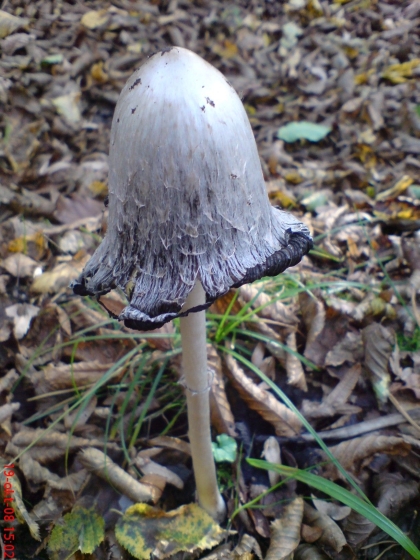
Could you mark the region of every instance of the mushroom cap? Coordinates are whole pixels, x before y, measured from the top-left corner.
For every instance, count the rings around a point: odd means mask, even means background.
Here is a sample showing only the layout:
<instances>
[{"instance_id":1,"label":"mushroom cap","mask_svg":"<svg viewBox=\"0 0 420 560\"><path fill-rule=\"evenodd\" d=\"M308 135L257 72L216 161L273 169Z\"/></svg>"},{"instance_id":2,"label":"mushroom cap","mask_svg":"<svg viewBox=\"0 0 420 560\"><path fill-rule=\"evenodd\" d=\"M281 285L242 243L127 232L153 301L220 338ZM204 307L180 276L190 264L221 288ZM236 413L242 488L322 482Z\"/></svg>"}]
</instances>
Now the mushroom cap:
<instances>
[{"instance_id":1,"label":"mushroom cap","mask_svg":"<svg viewBox=\"0 0 420 560\"><path fill-rule=\"evenodd\" d=\"M268 199L256 144L248 118L238 95L222 74L196 54L181 47L172 47L150 57L128 80L119 97L112 123L109 162L109 218L106 236L72 287L76 294L98 296L118 287L124 290L129 302L118 318L128 326L144 330L156 328L182 314L182 308L196 281L200 281L207 295L207 306L230 289L264 276L272 276L299 262L312 246L309 230L292 215L271 206Z\"/></svg>"}]
</instances>

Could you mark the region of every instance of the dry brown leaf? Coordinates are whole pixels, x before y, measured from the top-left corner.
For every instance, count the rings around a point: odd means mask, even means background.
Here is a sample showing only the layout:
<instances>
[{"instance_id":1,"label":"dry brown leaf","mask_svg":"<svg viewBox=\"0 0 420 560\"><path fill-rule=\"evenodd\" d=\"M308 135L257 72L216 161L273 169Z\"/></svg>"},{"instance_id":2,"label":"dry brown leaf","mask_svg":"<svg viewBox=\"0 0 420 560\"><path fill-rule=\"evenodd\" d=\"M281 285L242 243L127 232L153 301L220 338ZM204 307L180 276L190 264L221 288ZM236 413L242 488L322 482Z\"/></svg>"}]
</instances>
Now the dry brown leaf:
<instances>
[{"instance_id":1,"label":"dry brown leaf","mask_svg":"<svg viewBox=\"0 0 420 560\"><path fill-rule=\"evenodd\" d=\"M183 452L187 455L191 456L191 451L190 444L180 439L175 437L165 436L159 436L148 440L148 444L155 446L165 448L172 449Z\"/></svg>"},{"instance_id":2,"label":"dry brown leaf","mask_svg":"<svg viewBox=\"0 0 420 560\"><path fill-rule=\"evenodd\" d=\"M274 436L270 436L265 440L263 450L262 456L267 462L275 464L281 464L281 457L280 446L277 440ZM281 478L279 473L278 473L269 469L268 474L271 486L273 486L277 484Z\"/></svg>"},{"instance_id":3,"label":"dry brown leaf","mask_svg":"<svg viewBox=\"0 0 420 560\"><path fill-rule=\"evenodd\" d=\"M309 525L321 528L323 532L319 540L320 544L327 545L337 552L340 552L347 543L345 536L339 527L330 517L319 512L307 503L304 503L304 520Z\"/></svg>"},{"instance_id":4,"label":"dry brown leaf","mask_svg":"<svg viewBox=\"0 0 420 560\"><path fill-rule=\"evenodd\" d=\"M329 448L331 452L345 469L357 475L359 471L361 462L366 459L377 453L385 453L391 455L407 455L412 447L400 437L373 434L362 437L343 442L335 446ZM334 465L328 465L323 472L325 476L331 480L335 480L341 476ZM324 459L328 460L326 454Z\"/></svg>"},{"instance_id":5,"label":"dry brown leaf","mask_svg":"<svg viewBox=\"0 0 420 560\"><path fill-rule=\"evenodd\" d=\"M260 510L249 508L248 513L253 523L256 532L261 536L265 538L270 538L270 529L268 520Z\"/></svg>"},{"instance_id":6,"label":"dry brown leaf","mask_svg":"<svg viewBox=\"0 0 420 560\"><path fill-rule=\"evenodd\" d=\"M289 505L285 507L282 517L274 521L271 525L270 529L271 539L270 544L264 560L285 560L292 557L293 552L297 547L300 541L300 533L304 506L302 497L296 497Z\"/></svg>"},{"instance_id":7,"label":"dry brown leaf","mask_svg":"<svg viewBox=\"0 0 420 560\"><path fill-rule=\"evenodd\" d=\"M38 485L44 483L52 481L56 481L61 480L59 476L51 471L47 468L42 466L39 462L35 460L26 452L19 460L19 467L25 476L26 480Z\"/></svg>"},{"instance_id":8,"label":"dry brown leaf","mask_svg":"<svg viewBox=\"0 0 420 560\"><path fill-rule=\"evenodd\" d=\"M175 473L166 467L159 464L153 461L149 458L145 458L140 456L137 456L134 463L141 471L144 475L156 475L164 479L166 483L172 484L174 486L179 489L184 489L184 484L181 478Z\"/></svg>"},{"instance_id":9,"label":"dry brown leaf","mask_svg":"<svg viewBox=\"0 0 420 560\"><path fill-rule=\"evenodd\" d=\"M69 437L68 434L57 432L50 429L33 429L26 427L15 434L12 439L7 445L6 452L12 456L15 456L23 452L29 453L31 458L41 463L49 463L63 456L67 452L73 451L85 447L95 446L113 448L117 446L112 443L105 444L104 440L82 438L73 436ZM25 449L30 446L29 451Z\"/></svg>"},{"instance_id":10,"label":"dry brown leaf","mask_svg":"<svg viewBox=\"0 0 420 560\"><path fill-rule=\"evenodd\" d=\"M84 259L78 260L73 259L72 261L59 263L51 271L45 272L35 278L32 284L31 289L32 292L40 294L55 294L68 287L71 281L77 278L86 263L88 259L88 255Z\"/></svg>"},{"instance_id":11,"label":"dry brown leaf","mask_svg":"<svg viewBox=\"0 0 420 560\"><path fill-rule=\"evenodd\" d=\"M319 527L312 527L303 523L301 526L301 536L304 541L308 543L312 543L317 541L321 536L323 532L323 529Z\"/></svg>"},{"instance_id":12,"label":"dry brown leaf","mask_svg":"<svg viewBox=\"0 0 420 560\"><path fill-rule=\"evenodd\" d=\"M29 278L33 276L35 270L38 266L37 262L32 259L26 255L20 253L16 253L11 255L2 261L0 262L0 266L6 270L11 275L16 278Z\"/></svg>"},{"instance_id":13,"label":"dry brown leaf","mask_svg":"<svg viewBox=\"0 0 420 560\"><path fill-rule=\"evenodd\" d=\"M272 301L276 299L261 291L261 285L245 284L239 288L239 292L242 299L247 303L253 300L252 307L255 308L263 307L258 312L259 316L269 319L287 327L295 327L299 321L297 315L298 310L296 305L292 304L288 306L280 301Z\"/></svg>"},{"instance_id":14,"label":"dry brown leaf","mask_svg":"<svg viewBox=\"0 0 420 560\"><path fill-rule=\"evenodd\" d=\"M20 409L20 405L21 407L20 403L6 403L8 404L1 405L0 408L0 425L4 428L3 424L10 419L14 412ZM11 435L10 431L8 429L5 431L8 431L9 435Z\"/></svg>"},{"instance_id":15,"label":"dry brown leaf","mask_svg":"<svg viewBox=\"0 0 420 560\"><path fill-rule=\"evenodd\" d=\"M389 387L391 379L388 369L389 360L391 356L393 347L395 344L395 335L390 330L378 323L373 323L361 331L365 354L364 364L369 373L371 381L377 397L381 404L385 404L388 401Z\"/></svg>"},{"instance_id":16,"label":"dry brown leaf","mask_svg":"<svg viewBox=\"0 0 420 560\"><path fill-rule=\"evenodd\" d=\"M312 495L312 501L316 509L320 512L330 517L336 521L340 521L347 517L350 513L352 511L350 507L346 506L339 505L332 502L318 499Z\"/></svg>"},{"instance_id":17,"label":"dry brown leaf","mask_svg":"<svg viewBox=\"0 0 420 560\"><path fill-rule=\"evenodd\" d=\"M14 385L19 378L19 374L13 369L12 369L1 378L0 379L0 394L4 392L9 391Z\"/></svg>"},{"instance_id":18,"label":"dry brown leaf","mask_svg":"<svg viewBox=\"0 0 420 560\"><path fill-rule=\"evenodd\" d=\"M379 498L377 502L377 509L387 517L392 517L396 515L401 508L418 495L418 483L413 480L407 481L398 473L385 473L374 478L374 483L376 494ZM343 529L351 546L356 546L365 541L376 527L376 525L356 512L352 511L348 518L346 518L343 524Z\"/></svg>"},{"instance_id":19,"label":"dry brown leaf","mask_svg":"<svg viewBox=\"0 0 420 560\"><path fill-rule=\"evenodd\" d=\"M225 433L234 438L237 437L235 426L235 421L226 394L221 360L215 348L211 345L207 345L208 370L211 377L210 407L211 421L212 425L219 434Z\"/></svg>"},{"instance_id":20,"label":"dry brown leaf","mask_svg":"<svg viewBox=\"0 0 420 560\"><path fill-rule=\"evenodd\" d=\"M252 536L247 534L243 534L238 544L233 550L234 559L244 560L244 555L254 552L258 557L258 558L262 559L262 554L260 546L257 540Z\"/></svg>"},{"instance_id":21,"label":"dry brown leaf","mask_svg":"<svg viewBox=\"0 0 420 560\"><path fill-rule=\"evenodd\" d=\"M74 494L78 493L85 483L90 475L88 473L86 469L80 469L80 470L65 477L58 479L48 480L48 486L54 489L62 491L68 491Z\"/></svg>"},{"instance_id":22,"label":"dry brown leaf","mask_svg":"<svg viewBox=\"0 0 420 560\"><path fill-rule=\"evenodd\" d=\"M305 392L308 390L305 374L302 364L298 357L290 352L287 352L286 359L286 368L288 380L289 384L296 387ZM288 334L286 338L286 344L290 350L297 353L296 332L293 331Z\"/></svg>"},{"instance_id":23,"label":"dry brown leaf","mask_svg":"<svg viewBox=\"0 0 420 560\"><path fill-rule=\"evenodd\" d=\"M151 501L154 503L159 499L160 495L156 488L139 482L121 468L102 452L93 448L88 448L78 454L78 458L84 467L106 481L134 502L147 502Z\"/></svg>"},{"instance_id":24,"label":"dry brown leaf","mask_svg":"<svg viewBox=\"0 0 420 560\"><path fill-rule=\"evenodd\" d=\"M70 430L76 433L82 427L84 427L95 410L97 405L97 397L93 396L89 401L86 406L84 404L82 412L76 409L73 413L67 415L64 419L64 424L65 428Z\"/></svg>"},{"instance_id":25,"label":"dry brown leaf","mask_svg":"<svg viewBox=\"0 0 420 560\"><path fill-rule=\"evenodd\" d=\"M359 412L360 408L346 403L356 385L361 373L361 366L358 364L348 368L343 377L334 389L325 397L321 403L314 401L305 399L302 403L302 412L306 418L311 419L327 418L339 414L350 414Z\"/></svg>"},{"instance_id":26,"label":"dry brown leaf","mask_svg":"<svg viewBox=\"0 0 420 560\"><path fill-rule=\"evenodd\" d=\"M323 553L320 549L313 545L309 544L303 544L298 546L295 553L294 560L328 560L330 557Z\"/></svg>"},{"instance_id":27,"label":"dry brown leaf","mask_svg":"<svg viewBox=\"0 0 420 560\"><path fill-rule=\"evenodd\" d=\"M361 361L363 357L363 345L360 333L350 332L352 331L346 333L344 339L337 342L337 343L328 353L325 360L325 366L339 366L347 362L350 364Z\"/></svg>"},{"instance_id":28,"label":"dry brown leaf","mask_svg":"<svg viewBox=\"0 0 420 560\"><path fill-rule=\"evenodd\" d=\"M320 300L315 298L304 292L299 295L299 301L301 313L307 330L306 346L307 350L315 341L322 332L325 324L325 319L326 317L324 303ZM305 356L306 354L306 348L305 350Z\"/></svg>"},{"instance_id":29,"label":"dry brown leaf","mask_svg":"<svg viewBox=\"0 0 420 560\"><path fill-rule=\"evenodd\" d=\"M226 355L225 360L228 367L228 372L232 382L243 400L247 403L249 407L259 413L264 419L273 425L278 436L292 437L298 435L301 429L301 423L297 415L275 398L272 394L256 385L247 375L232 356Z\"/></svg>"},{"instance_id":30,"label":"dry brown leaf","mask_svg":"<svg viewBox=\"0 0 420 560\"><path fill-rule=\"evenodd\" d=\"M36 393L40 395L50 392L75 387L82 387L89 386L99 381L110 368L115 365L112 363L104 364L99 361L92 361L88 362L79 362L72 364L68 364L56 365L52 363L48 364L43 370L32 375L31 377ZM123 373L121 368L114 372L110 378L114 381L120 379Z\"/></svg>"}]
</instances>

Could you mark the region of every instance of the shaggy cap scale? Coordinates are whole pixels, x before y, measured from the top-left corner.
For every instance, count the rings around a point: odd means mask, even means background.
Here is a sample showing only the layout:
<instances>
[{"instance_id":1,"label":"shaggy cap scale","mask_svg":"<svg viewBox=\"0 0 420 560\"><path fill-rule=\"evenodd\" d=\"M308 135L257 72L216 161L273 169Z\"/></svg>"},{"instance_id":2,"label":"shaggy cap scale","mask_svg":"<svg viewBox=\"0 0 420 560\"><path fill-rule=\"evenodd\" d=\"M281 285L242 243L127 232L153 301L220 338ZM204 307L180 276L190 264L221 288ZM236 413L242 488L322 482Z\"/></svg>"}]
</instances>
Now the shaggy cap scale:
<instances>
[{"instance_id":1,"label":"shaggy cap scale","mask_svg":"<svg viewBox=\"0 0 420 560\"><path fill-rule=\"evenodd\" d=\"M255 140L247 115L237 94L220 72L197 55L183 48L175 47L156 54L146 61L130 78L123 89L116 107L111 130L109 188L109 218L107 234L78 279L72 286L76 294L101 295L116 287L123 289L130 303L118 317L128 326L142 330L155 328L182 314L182 307L197 279L201 282L207 295L207 306L229 289L268 275L275 275L300 261L313 245L308 229L290 214L271 206L267 196Z\"/></svg>"}]
</instances>

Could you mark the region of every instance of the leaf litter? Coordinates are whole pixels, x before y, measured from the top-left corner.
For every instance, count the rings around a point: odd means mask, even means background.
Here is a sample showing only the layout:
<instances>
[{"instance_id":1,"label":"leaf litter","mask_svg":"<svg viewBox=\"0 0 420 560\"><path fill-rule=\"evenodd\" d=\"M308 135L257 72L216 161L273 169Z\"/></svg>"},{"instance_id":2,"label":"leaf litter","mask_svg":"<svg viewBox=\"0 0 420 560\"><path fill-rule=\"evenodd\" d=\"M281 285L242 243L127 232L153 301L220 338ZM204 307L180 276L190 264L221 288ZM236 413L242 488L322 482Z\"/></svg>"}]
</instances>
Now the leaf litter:
<instances>
[{"instance_id":1,"label":"leaf litter","mask_svg":"<svg viewBox=\"0 0 420 560\"><path fill-rule=\"evenodd\" d=\"M15 1L4 2L0 11L0 204L0 433L3 461L15 460L24 485L19 489L19 534L45 538L41 554L66 555L59 532L69 518L95 511L98 528L104 518L108 528L88 546L74 533L67 551L100 558L109 545L122 553L114 533L118 517L146 496L168 511L193 500L185 413L181 398L178 326L168 325L149 335L129 330L108 317L101 306L116 313L126 303L118 293L102 297L100 302L82 300L71 295L67 284L78 275L105 232L109 131L115 103L127 78L148 55L174 44L190 48L219 68L242 97L256 137L270 199L297 214L311 229L316 246L301 264L280 277L245 286L215 302L209 313L209 361L212 377L212 423L214 432L236 438L238 449L234 464L220 463L219 473L230 516L238 506L244 508L231 521L242 537L226 534L219 557L288 556L305 559L389 556L373 523L357 513L321 507L322 494L308 498L308 492L274 473L264 476L244 462L247 455L302 468L316 468L319 474L349 485L292 411L258 377L222 349L233 348L280 386L376 507L415 539L418 520L406 512L418 510L420 361L419 277L420 177L419 2L405 0L361 1L292 0L279 3L152 1L78 2ZM295 513L304 496L303 519ZM158 540L152 550L168 550ZM258 509L245 506L252 498ZM39 545L32 540L31 555Z\"/></svg>"}]
</instances>

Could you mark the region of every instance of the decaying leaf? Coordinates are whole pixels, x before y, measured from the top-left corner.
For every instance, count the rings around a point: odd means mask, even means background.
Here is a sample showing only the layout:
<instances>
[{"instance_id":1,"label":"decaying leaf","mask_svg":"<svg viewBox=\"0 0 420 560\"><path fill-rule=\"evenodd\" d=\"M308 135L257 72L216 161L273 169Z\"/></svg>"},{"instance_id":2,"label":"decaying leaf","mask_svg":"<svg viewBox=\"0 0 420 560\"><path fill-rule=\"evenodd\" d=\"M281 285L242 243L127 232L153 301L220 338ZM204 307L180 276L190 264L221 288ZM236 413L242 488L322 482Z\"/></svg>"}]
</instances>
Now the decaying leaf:
<instances>
[{"instance_id":1,"label":"decaying leaf","mask_svg":"<svg viewBox=\"0 0 420 560\"><path fill-rule=\"evenodd\" d=\"M351 513L351 508L347 506L339 505L332 502L319 499L312 497L312 501L316 509L320 512L330 517L336 521L339 521L346 518Z\"/></svg>"},{"instance_id":2,"label":"decaying leaf","mask_svg":"<svg viewBox=\"0 0 420 560\"><path fill-rule=\"evenodd\" d=\"M300 533L304 507L304 503L302 497L296 497L289 505L285 507L282 517L276 520L272 523L270 528L271 538L270 545L264 560L283 560L288 559L300 542Z\"/></svg>"},{"instance_id":3,"label":"decaying leaf","mask_svg":"<svg viewBox=\"0 0 420 560\"><path fill-rule=\"evenodd\" d=\"M223 376L221 359L214 347L211 345L207 345L208 370L211 377L210 408L211 420L212 426L216 429L218 433L225 433L232 437L237 437L235 426L235 420L233 416L229 402L226 395L225 389L224 376Z\"/></svg>"},{"instance_id":4,"label":"decaying leaf","mask_svg":"<svg viewBox=\"0 0 420 560\"><path fill-rule=\"evenodd\" d=\"M325 554L317 547L313 545L309 544L303 544L298 546L295 553L294 560L328 560L329 556Z\"/></svg>"},{"instance_id":5,"label":"decaying leaf","mask_svg":"<svg viewBox=\"0 0 420 560\"><path fill-rule=\"evenodd\" d=\"M330 547L336 552L340 552L347 543L345 536L337 524L327 515L320 513L305 502L304 507L304 519L306 523L313 526L322 528L323 532L319 540L319 542Z\"/></svg>"},{"instance_id":6,"label":"decaying leaf","mask_svg":"<svg viewBox=\"0 0 420 560\"><path fill-rule=\"evenodd\" d=\"M281 455L280 446L276 438L271 435L264 443L263 452L261 456L264 457L267 462L275 464L281 464ZM279 482L280 478L280 474L269 469L268 474L271 486L273 486Z\"/></svg>"},{"instance_id":7,"label":"decaying leaf","mask_svg":"<svg viewBox=\"0 0 420 560\"><path fill-rule=\"evenodd\" d=\"M287 352L286 357L286 368L288 380L288 383L306 392L308 389L304 371L302 363L296 355L297 351L296 333L293 331L287 335L286 339L286 343L291 352Z\"/></svg>"},{"instance_id":8,"label":"decaying leaf","mask_svg":"<svg viewBox=\"0 0 420 560\"><path fill-rule=\"evenodd\" d=\"M32 319L38 315L40 308L36 306L26 303L22 304L15 304L11 306L7 307L5 311L7 316L13 319L13 331L16 338L18 340L22 339L26 334L29 329Z\"/></svg>"},{"instance_id":9,"label":"decaying leaf","mask_svg":"<svg viewBox=\"0 0 420 560\"><path fill-rule=\"evenodd\" d=\"M42 370L36 373L31 377L37 394L41 394L73 387L84 387L92 385L102 378L106 372L115 365L111 363L104 364L99 361L92 361L88 362L78 362L70 365L66 364L57 365L50 363ZM119 379L123 373L122 369L117 369L110 378L114 381Z\"/></svg>"},{"instance_id":10,"label":"decaying leaf","mask_svg":"<svg viewBox=\"0 0 420 560\"><path fill-rule=\"evenodd\" d=\"M180 477L176 473L172 471L168 468L157 463L149 458L144 458L138 455L134 462L135 464L140 470L144 475L156 475L161 477L167 483L171 484L179 489L184 489L184 483Z\"/></svg>"},{"instance_id":11,"label":"decaying leaf","mask_svg":"<svg viewBox=\"0 0 420 560\"><path fill-rule=\"evenodd\" d=\"M37 522L32 519L27 510L23 501L22 489L20 481L14 469L15 468L9 469L5 466L9 464L4 459L0 459L0 465L1 469L0 474L0 479L1 497L3 504L13 503L14 515L19 522L27 524L32 537L36 540L40 541L41 539Z\"/></svg>"},{"instance_id":12,"label":"decaying leaf","mask_svg":"<svg viewBox=\"0 0 420 560\"><path fill-rule=\"evenodd\" d=\"M245 533L241 538L238 544L233 551L235 558L243 559L245 560L245 554L249 554L253 552L256 554L259 559L262 559L262 553L258 541L253 537Z\"/></svg>"},{"instance_id":13,"label":"decaying leaf","mask_svg":"<svg viewBox=\"0 0 420 560\"><path fill-rule=\"evenodd\" d=\"M298 434L301 428L301 422L294 412L293 412L279 401L270 393L257 385L250 379L232 356L228 355L225 358L228 369L229 375L233 384L236 388L249 407L259 413L264 419L273 425L278 436L292 437Z\"/></svg>"},{"instance_id":14,"label":"decaying leaf","mask_svg":"<svg viewBox=\"0 0 420 560\"><path fill-rule=\"evenodd\" d=\"M57 293L61 290L68 287L71 281L76 278L82 269L87 259L87 258L79 260L72 259L74 260L67 262L63 262L57 265L53 270L45 272L35 278L30 289L35 293L44 294L53 293ZM21 257L24 255L18 255Z\"/></svg>"},{"instance_id":15,"label":"decaying leaf","mask_svg":"<svg viewBox=\"0 0 420 560\"><path fill-rule=\"evenodd\" d=\"M0 39L6 37L18 29L23 27L27 27L29 23L29 19L25 18L17 17L5 11L0 10Z\"/></svg>"},{"instance_id":16,"label":"decaying leaf","mask_svg":"<svg viewBox=\"0 0 420 560\"><path fill-rule=\"evenodd\" d=\"M361 366L357 364L352 367L349 367L340 381L332 391L327 395L323 399L321 403L308 399L304 399L302 403L302 411L306 418L311 419L332 417L336 414L350 414L359 412L360 408L356 406L346 403L358 381L361 374Z\"/></svg>"},{"instance_id":17,"label":"decaying leaf","mask_svg":"<svg viewBox=\"0 0 420 560\"><path fill-rule=\"evenodd\" d=\"M135 479L115 463L106 455L102 452L93 448L87 448L78 455L80 461L87 470L94 473L114 487L126 496L135 502L151 501L155 503L160 496L160 492L154 487L149 485L143 484Z\"/></svg>"},{"instance_id":18,"label":"decaying leaf","mask_svg":"<svg viewBox=\"0 0 420 560\"><path fill-rule=\"evenodd\" d=\"M189 504L172 511L168 512L140 503L132 506L126 510L125 514L118 520L115 531L119 543L135 557L140 560L148 560L152 554L163 559L182 551L192 553L196 551L211 548L219 543L229 533L220 528L209 515L196 504Z\"/></svg>"},{"instance_id":19,"label":"decaying leaf","mask_svg":"<svg viewBox=\"0 0 420 560\"><path fill-rule=\"evenodd\" d=\"M52 560L61 560L63 553L68 556L73 554L79 550L84 554L92 554L95 549L104 540L105 520L93 508L87 509L76 505L71 512L66 514L54 527L48 542L48 547Z\"/></svg>"},{"instance_id":20,"label":"decaying leaf","mask_svg":"<svg viewBox=\"0 0 420 560\"><path fill-rule=\"evenodd\" d=\"M298 323L297 310L297 306L293 304L287 305L280 301L275 301L275 299L262 291L258 284L247 284L239 287L240 297L246 302L253 301L252 306L254 308L259 308L258 315L276 322L284 326L296 326Z\"/></svg>"},{"instance_id":21,"label":"decaying leaf","mask_svg":"<svg viewBox=\"0 0 420 560\"><path fill-rule=\"evenodd\" d=\"M29 278L33 276L34 272L38 265L35 261L26 255L20 253L16 253L11 255L2 261L0 261L0 266L4 268L8 273L17 278Z\"/></svg>"},{"instance_id":22,"label":"decaying leaf","mask_svg":"<svg viewBox=\"0 0 420 560\"><path fill-rule=\"evenodd\" d=\"M362 330L362 337L365 353L365 366L370 375L371 381L379 402L383 404L387 402L390 382L391 380L388 368L389 362L395 342L395 336L390 330L378 323L373 323Z\"/></svg>"},{"instance_id":23,"label":"decaying leaf","mask_svg":"<svg viewBox=\"0 0 420 560\"><path fill-rule=\"evenodd\" d=\"M344 468L357 475L359 470L361 461L371 457L376 453L384 453L392 455L407 455L412 447L400 437L372 434L343 442L330 448L331 452ZM325 475L331 480L335 480L341 476L333 465L326 466Z\"/></svg>"}]
</instances>

